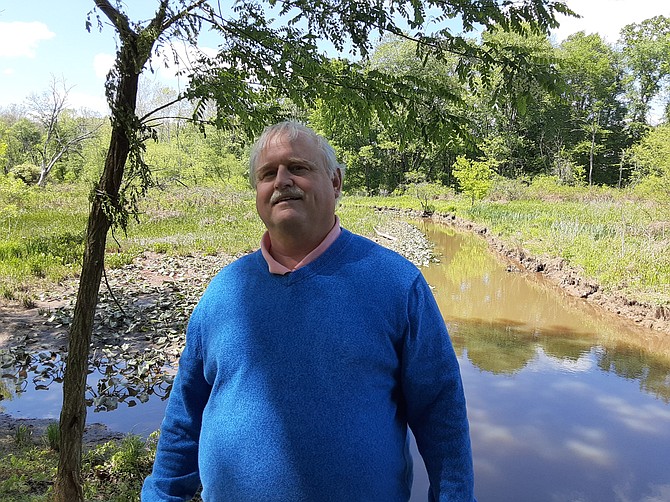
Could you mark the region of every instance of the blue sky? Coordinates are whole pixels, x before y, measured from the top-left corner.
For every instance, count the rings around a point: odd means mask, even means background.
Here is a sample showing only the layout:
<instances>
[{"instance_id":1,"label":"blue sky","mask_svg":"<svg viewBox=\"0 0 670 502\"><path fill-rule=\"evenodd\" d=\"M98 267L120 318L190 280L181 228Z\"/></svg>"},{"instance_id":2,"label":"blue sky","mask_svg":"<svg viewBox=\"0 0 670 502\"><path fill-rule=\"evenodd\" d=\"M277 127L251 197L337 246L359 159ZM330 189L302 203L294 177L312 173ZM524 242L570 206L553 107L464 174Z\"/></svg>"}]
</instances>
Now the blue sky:
<instances>
[{"instance_id":1,"label":"blue sky","mask_svg":"<svg viewBox=\"0 0 670 502\"><path fill-rule=\"evenodd\" d=\"M62 2L51 0L0 0L0 108L12 104L22 104L31 93L39 94L48 88L51 78L64 79L70 89L69 102L73 108L86 108L103 113L107 110L104 95L104 81L106 73L112 63L116 47L113 29L106 25L100 33L95 26L89 34L85 29L86 16L94 4L93 0L69 0ZM575 31L598 32L609 42L615 43L620 29L627 24L640 21L658 15L670 16L670 2L666 0L567 0L568 5L582 15L582 19L563 19L561 28L554 33L558 42ZM132 20L149 19L157 3L152 0L126 0L126 5L132 6L129 13ZM174 73L158 64L155 78L172 87L177 87L180 83Z\"/></svg>"}]
</instances>

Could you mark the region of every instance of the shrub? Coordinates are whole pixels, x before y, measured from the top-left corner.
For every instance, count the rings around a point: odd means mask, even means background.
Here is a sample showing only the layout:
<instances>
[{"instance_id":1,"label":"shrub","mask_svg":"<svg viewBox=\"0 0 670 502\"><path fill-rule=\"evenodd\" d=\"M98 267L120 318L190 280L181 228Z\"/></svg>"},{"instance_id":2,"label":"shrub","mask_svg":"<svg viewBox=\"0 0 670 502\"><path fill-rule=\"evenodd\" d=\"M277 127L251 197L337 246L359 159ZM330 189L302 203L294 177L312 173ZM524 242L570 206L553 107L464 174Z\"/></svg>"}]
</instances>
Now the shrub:
<instances>
[{"instance_id":1,"label":"shrub","mask_svg":"<svg viewBox=\"0 0 670 502\"><path fill-rule=\"evenodd\" d=\"M41 171L39 167L31 163L25 163L14 166L9 170L16 178L21 179L24 183L29 184L35 184L39 179Z\"/></svg>"},{"instance_id":2,"label":"shrub","mask_svg":"<svg viewBox=\"0 0 670 502\"><path fill-rule=\"evenodd\" d=\"M32 429L24 424L21 424L16 427L14 439L16 446L20 448L25 447L31 444L32 433Z\"/></svg>"}]
</instances>

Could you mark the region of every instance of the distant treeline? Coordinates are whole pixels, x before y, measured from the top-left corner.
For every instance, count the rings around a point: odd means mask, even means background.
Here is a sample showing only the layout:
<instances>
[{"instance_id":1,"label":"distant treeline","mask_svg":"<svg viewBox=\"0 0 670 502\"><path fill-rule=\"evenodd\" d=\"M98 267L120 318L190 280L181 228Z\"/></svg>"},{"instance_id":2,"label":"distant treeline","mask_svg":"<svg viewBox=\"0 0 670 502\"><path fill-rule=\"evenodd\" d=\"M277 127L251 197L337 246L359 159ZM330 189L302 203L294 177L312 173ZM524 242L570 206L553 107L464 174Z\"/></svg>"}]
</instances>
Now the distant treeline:
<instances>
[{"instance_id":1,"label":"distant treeline","mask_svg":"<svg viewBox=\"0 0 670 502\"><path fill-rule=\"evenodd\" d=\"M528 182L537 175L550 176L567 185L594 184L623 187L634 185L652 191L670 191L670 18L659 16L623 28L617 44L609 44L597 34L576 33L556 46L547 36L529 31L523 36L502 31L483 32L481 40L495 41L503 49L495 58L523 58L527 73L512 76L495 73L459 79L469 61L454 54L441 62L421 55L411 38L384 37L367 63L370 72L386 72L409 79L422 77L422 92L426 92L425 82L431 82L437 93L424 95L424 109L397 107L393 115L381 117L366 110L358 114L342 110L337 99L324 98L307 110L294 103L281 103L288 116L307 122L331 140L347 167L345 190L359 194L384 194L403 191L409 184L426 183L463 189L469 186L473 198L484 195L488 181L506 178ZM29 183L82 181L98 179L109 142L109 119L66 108L67 85L54 82L42 96L32 96L27 102L0 110L0 175L12 175ZM216 129L213 125L193 125L187 119L195 113L188 101L161 109L146 131L155 141L149 141L144 155L157 181L175 180L191 184L219 180L244 184L245 160L250 139L244 134ZM177 93L145 81L140 94L140 106L152 111ZM53 114L51 103L61 103L59 114Z\"/></svg>"}]
</instances>

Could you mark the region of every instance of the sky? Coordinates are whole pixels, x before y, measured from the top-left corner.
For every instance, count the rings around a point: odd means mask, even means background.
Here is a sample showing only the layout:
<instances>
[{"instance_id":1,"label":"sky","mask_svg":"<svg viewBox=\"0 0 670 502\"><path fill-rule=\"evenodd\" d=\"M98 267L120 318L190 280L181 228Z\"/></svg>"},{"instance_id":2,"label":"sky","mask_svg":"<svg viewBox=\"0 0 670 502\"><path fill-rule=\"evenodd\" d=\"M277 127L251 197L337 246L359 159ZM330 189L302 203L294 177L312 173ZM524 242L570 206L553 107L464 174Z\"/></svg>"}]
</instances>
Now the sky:
<instances>
[{"instance_id":1,"label":"sky","mask_svg":"<svg viewBox=\"0 0 670 502\"><path fill-rule=\"evenodd\" d=\"M113 29L106 24L100 32L94 25L90 33L85 30L86 16L94 4L92 0L69 0L62 2L51 0L0 0L0 107L23 104L30 95L38 95L48 90L52 80L63 81L69 90L68 103L73 108L83 108L104 114L107 110L104 94L105 75L113 63L116 46ZM567 0L567 4L583 18L561 18L561 27L552 33L558 43L574 32L599 33L609 43L616 43L621 27L631 23L637 23L657 15L670 16L670 2L666 0ZM125 4L132 6L129 13L132 20L150 19L156 4L154 0L126 0ZM185 82L176 77L174 68L165 68L161 63L155 64L156 72L150 78L170 87L184 86Z\"/></svg>"}]
</instances>

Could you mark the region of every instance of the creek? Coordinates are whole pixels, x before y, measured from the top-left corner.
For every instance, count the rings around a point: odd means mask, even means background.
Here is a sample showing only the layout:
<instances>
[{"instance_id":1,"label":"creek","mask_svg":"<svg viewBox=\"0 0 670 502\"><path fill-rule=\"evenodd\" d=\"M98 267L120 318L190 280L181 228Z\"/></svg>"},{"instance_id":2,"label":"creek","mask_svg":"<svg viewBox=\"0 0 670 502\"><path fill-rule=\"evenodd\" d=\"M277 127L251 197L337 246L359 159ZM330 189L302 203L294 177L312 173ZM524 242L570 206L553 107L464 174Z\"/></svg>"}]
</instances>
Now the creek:
<instances>
[{"instance_id":1,"label":"creek","mask_svg":"<svg viewBox=\"0 0 670 502\"><path fill-rule=\"evenodd\" d=\"M457 232L446 226L425 223L423 229L434 244L440 261L423 269L447 324L460 362L468 405L476 479L476 494L479 501L624 502L670 501L670 337L632 325L563 293L535 274L508 272L509 264L491 253L486 243L476 235ZM90 405L87 421L107 424L112 430L146 435L159 427L171 381L158 368L128 367L122 363L105 361L90 370L87 396ZM16 417L57 419L61 402L62 362L54 352L29 356L11 379L0 380L10 396L0 402L0 410ZM414 444L415 478L412 502L425 501L428 480ZM125 372L133 378L118 379Z\"/></svg>"},{"instance_id":2,"label":"creek","mask_svg":"<svg viewBox=\"0 0 670 502\"><path fill-rule=\"evenodd\" d=\"M428 224L424 229L440 256L440 262L424 269L424 275L431 286L447 324L461 367L470 420L477 496L480 501L527 501L634 502L670 501L670 337L632 325L572 297L546 283L539 275L508 272L509 264L494 256L483 239L471 234L457 233L448 227Z\"/></svg>"}]
</instances>

